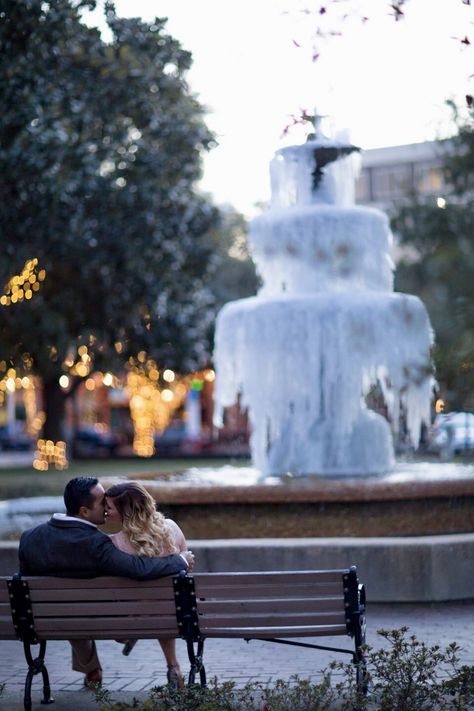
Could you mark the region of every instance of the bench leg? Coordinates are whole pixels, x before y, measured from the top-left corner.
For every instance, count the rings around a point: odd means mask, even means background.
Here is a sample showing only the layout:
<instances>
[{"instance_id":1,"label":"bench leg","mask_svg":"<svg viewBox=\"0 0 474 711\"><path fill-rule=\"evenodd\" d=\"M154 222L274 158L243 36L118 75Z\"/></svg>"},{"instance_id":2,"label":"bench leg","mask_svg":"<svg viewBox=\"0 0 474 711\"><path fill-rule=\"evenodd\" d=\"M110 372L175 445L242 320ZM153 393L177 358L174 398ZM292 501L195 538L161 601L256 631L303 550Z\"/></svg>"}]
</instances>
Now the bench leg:
<instances>
[{"instance_id":1,"label":"bench leg","mask_svg":"<svg viewBox=\"0 0 474 711\"><path fill-rule=\"evenodd\" d=\"M24 652L28 667L28 671L25 682L24 699L24 707L25 711L31 711L32 705L31 694L32 680L37 674L41 673L43 681L43 698L41 701L42 704L50 704L55 701L51 696L49 677L44 661L46 649L46 641L40 641L38 655L34 660L31 651L31 644L24 640Z\"/></svg>"},{"instance_id":2,"label":"bench leg","mask_svg":"<svg viewBox=\"0 0 474 711\"><path fill-rule=\"evenodd\" d=\"M355 644L354 663L356 666L356 681L358 693L367 696L368 690L367 665L364 654L363 647L365 643L366 632L365 609L365 604L361 607L353 614L354 626L354 640Z\"/></svg>"},{"instance_id":3,"label":"bench leg","mask_svg":"<svg viewBox=\"0 0 474 711\"><path fill-rule=\"evenodd\" d=\"M187 640L187 647L189 660L191 665L188 680L189 687L195 683L196 674L199 673L200 677L200 683L202 687L206 687L207 684L205 668L203 662L203 655L204 639L200 638L197 644L197 652L194 651L194 645L191 640Z\"/></svg>"},{"instance_id":4,"label":"bench leg","mask_svg":"<svg viewBox=\"0 0 474 711\"><path fill-rule=\"evenodd\" d=\"M367 666L366 661L363 654L360 649L356 651L354 662L356 666L356 679L357 691L367 697L368 690L367 671Z\"/></svg>"}]
</instances>

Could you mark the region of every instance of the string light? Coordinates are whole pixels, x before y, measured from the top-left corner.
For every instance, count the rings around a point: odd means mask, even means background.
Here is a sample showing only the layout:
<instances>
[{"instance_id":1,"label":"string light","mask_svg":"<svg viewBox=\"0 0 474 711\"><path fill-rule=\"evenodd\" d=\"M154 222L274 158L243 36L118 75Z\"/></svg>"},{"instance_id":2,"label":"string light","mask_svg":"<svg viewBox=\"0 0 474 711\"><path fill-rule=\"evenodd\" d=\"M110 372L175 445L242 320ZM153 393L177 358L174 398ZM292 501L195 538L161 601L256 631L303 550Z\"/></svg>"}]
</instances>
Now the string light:
<instances>
[{"instance_id":1,"label":"string light","mask_svg":"<svg viewBox=\"0 0 474 711\"><path fill-rule=\"evenodd\" d=\"M130 367L127 377L127 388L129 396L130 412L134 429L133 449L138 456L149 457L155 453L154 436L156 431L161 432L167 427L172 415L183 402L186 395L186 387L179 381L174 372L168 369L164 371L162 377L167 387L160 387L159 380L160 373L155 361L146 357L146 353L143 351L138 354L137 359L129 359Z\"/></svg>"},{"instance_id":2,"label":"string light","mask_svg":"<svg viewBox=\"0 0 474 711\"><path fill-rule=\"evenodd\" d=\"M37 449L35 453L35 458L33 462L33 467L39 471L47 471L50 466L54 466L56 470L63 470L67 469L69 465L66 456L66 443L63 441L59 441L55 442L51 440L39 439L37 443Z\"/></svg>"},{"instance_id":3,"label":"string light","mask_svg":"<svg viewBox=\"0 0 474 711\"><path fill-rule=\"evenodd\" d=\"M0 305L5 306L10 306L31 299L34 292L40 291L41 283L46 279L46 269L38 269L38 259L34 258L26 261L22 270L20 273L11 277L4 287L2 296L0 298Z\"/></svg>"}]
</instances>

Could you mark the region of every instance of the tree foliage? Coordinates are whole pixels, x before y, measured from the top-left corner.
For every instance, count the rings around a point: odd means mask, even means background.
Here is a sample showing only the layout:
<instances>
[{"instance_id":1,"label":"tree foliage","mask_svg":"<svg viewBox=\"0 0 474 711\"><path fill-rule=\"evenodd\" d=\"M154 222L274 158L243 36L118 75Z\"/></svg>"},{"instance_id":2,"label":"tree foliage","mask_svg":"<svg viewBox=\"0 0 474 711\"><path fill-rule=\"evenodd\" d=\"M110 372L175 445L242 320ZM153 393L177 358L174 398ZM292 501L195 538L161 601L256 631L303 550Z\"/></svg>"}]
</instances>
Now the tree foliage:
<instances>
[{"instance_id":1,"label":"tree foliage","mask_svg":"<svg viewBox=\"0 0 474 711\"><path fill-rule=\"evenodd\" d=\"M186 86L185 75L192 58L165 30L166 20L156 18L152 23L118 17L111 3L104 8L112 39L106 44L97 29L84 26L80 13L95 6L92 0L0 0L0 237L2 244L0 276L3 285L33 257L47 274L41 289L30 297L0 308L0 357L14 366L23 363L25 352L47 386L56 384L69 352L86 343L97 367L122 362L142 349L167 366L190 369L205 362L212 296L205 283L212 265L212 232L218 219L216 209L194 189L201 172L201 153L213 146L213 138L203 122L203 110Z\"/></svg>"},{"instance_id":2,"label":"tree foliage","mask_svg":"<svg viewBox=\"0 0 474 711\"><path fill-rule=\"evenodd\" d=\"M415 196L398 210L392 222L402 246L410 246L409 256L402 259L397 268L395 288L419 295L427 307L435 333L435 360L438 380L445 390L449 409L473 409L472 395L474 391L474 234L474 124L470 121L460 124L458 134L454 137L444 158L445 176L452 189L444 207L439 207L434 199L425 199Z\"/></svg>"}]
</instances>

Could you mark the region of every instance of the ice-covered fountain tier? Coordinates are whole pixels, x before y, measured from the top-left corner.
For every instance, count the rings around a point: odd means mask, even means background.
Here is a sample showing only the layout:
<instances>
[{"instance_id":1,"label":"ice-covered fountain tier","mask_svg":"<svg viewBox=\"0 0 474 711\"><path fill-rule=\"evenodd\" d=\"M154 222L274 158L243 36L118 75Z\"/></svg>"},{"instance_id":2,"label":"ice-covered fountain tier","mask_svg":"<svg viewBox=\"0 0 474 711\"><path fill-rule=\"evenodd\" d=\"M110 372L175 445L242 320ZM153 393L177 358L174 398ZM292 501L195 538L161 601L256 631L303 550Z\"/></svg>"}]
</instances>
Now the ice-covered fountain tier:
<instances>
[{"instance_id":1,"label":"ice-covered fountain tier","mask_svg":"<svg viewBox=\"0 0 474 711\"><path fill-rule=\"evenodd\" d=\"M248 409L251 426L251 447L254 464L263 474L329 474L346 475L380 473L390 470L394 462L391 427L384 417L366 408L365 397L374 385L379 384L393 428L398 424L402 406L410 439L417 447L422 423L429 423L432 382L430 362L431 328L424 306L416 297L393 292L393 266L390 255L391 237L387 216L376 209L354 206L356 147L319 136L307 144L280 149L271 163L272 208L251 222L249 239L252 255L264 284L257 296L228 303L217 316L215 360L217 374L215 396L217 425L221 421L224 408L240 400L240 405Z\"/></svg>"}]
</instances>

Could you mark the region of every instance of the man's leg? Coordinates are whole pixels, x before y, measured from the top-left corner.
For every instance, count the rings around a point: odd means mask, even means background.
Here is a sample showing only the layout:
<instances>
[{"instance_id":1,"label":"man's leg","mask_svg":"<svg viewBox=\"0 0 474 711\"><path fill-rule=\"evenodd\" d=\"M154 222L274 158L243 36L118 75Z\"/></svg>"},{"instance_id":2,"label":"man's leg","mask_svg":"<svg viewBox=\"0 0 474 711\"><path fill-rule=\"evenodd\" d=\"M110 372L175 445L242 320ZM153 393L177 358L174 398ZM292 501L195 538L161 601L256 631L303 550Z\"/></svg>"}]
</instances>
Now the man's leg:
<instances>
[{"instance_id":1,"label":"man's leg","mask_svg":"<svg viewBox=\"0 0 474 711\"><path fill-rule=\"evenodd\" d=\"M95 641L91 640L69 640L72 648L72 670L86 674L93 671L102 669L97 653Z\"/></svg>"}]
</instances>

